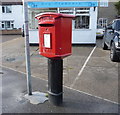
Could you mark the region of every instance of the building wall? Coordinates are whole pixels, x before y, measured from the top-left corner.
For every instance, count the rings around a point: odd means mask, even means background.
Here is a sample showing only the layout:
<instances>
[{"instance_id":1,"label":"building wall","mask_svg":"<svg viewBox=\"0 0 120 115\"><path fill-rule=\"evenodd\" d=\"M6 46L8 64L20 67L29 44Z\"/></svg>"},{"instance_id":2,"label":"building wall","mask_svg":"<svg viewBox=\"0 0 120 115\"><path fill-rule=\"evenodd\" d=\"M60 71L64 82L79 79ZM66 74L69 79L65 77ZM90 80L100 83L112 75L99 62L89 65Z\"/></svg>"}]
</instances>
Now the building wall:
<instances>
[{"instance_id":1,"label":"building wall","mask_svg":"<svg viewBox=\"0 0 120 115\"><path fill-rule=\"evenodd\" d=\"M2 14L2 8L0 4L0 22L2 18L2 20L14 20L14 28L21 28L23 24L23 18L22 14L23 16L22 12L23 14L22 9L22 0L17 0L18 1L17 2L16 1L16 0L6 0L2 0L2 4L4 5L8 3L8 4L12 4L14 3L12 6L12 10L13 12L9 14ZM117 13L117 12L114 6L114 3L120 1L118 0L108 0L109 3L107 4L110 6L106 7L98 7L98 19L101 18L106 18L108 19L108 23L114 19L115 17L116 19ZM56 1L58 0L33 0L36 1ZM100 0L85 0L88 1L96 1L100 2ZM74 0L77 1L85 1L83 0ZM14 5L16 4L18 4L18 3L16 3L19 2L19 3L20 4L18 5ZM72 0L65 0L68 1L74 1ZM1 28L1 23L0 25L0 30ZM27 0L30 1L34 1L32 0ZM60 0L58 1L63 1L64 0Z\"/></svg>"},{"instance_id":2,"label":"building wall","mask_svg":"<svg viewBox=\"0 0 120 115\"><path fill-rule=\"evenodd\" d=\"M108 5L108 7L99 7L98 10L98 19L101 18L107 18L108 19L108 23L114 19L116 18L117 14L117 12L114 6L115 2L109 2Z\"/></svg>"},{"instance_id":3,"label":"building wall","mask_svg":"<svg viewBox=\"0 0 120 115\"><path fill-rule=\"evenodd\" d=\"M0 4L0 15L1 19L0 17L0 22L3 21L10 21L11 20L12 21L13 19L14 23L14 28L18 28L16 29L22 28L23 22L23 16L22 5L12 5L12 13L2 13L2 7ZM1 22L0 24L0 29L2 29Z\"/></svg>"},{"instance_id":4,"label":"building wall","mask_svg":"<svg viewBox=\"0 0 120 115\"><path fill-rule=\"evenodd\" d=\"M108 23L114 19L116 18L117 14L116 10L114 6L114 3L120 1L118 0L108 0L108 7L98 7L98 19L101 18L107 18L108 19ZM57 0L33 0L36 1L59 1ZM88 1L98 1L99 3L104 0L85 0ZM84 0L64 0L67 1L86 1ZM32 0L27 0L30 1L34 1ZM61 1L65 1L63 0L58 0ZM105 1L106 1L107 0L105 0Z\"/></svg>"}]
</instances>

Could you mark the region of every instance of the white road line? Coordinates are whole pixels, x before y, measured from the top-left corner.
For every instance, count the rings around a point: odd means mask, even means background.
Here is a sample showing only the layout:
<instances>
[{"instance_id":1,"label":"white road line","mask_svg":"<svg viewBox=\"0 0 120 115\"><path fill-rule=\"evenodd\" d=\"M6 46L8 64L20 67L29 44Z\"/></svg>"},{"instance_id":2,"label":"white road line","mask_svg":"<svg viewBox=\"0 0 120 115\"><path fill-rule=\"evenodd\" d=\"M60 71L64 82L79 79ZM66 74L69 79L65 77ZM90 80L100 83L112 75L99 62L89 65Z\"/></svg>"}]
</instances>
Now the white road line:
<instances>
[{"instance_id":1,"label":"white road line","mask_svg":"<svg viewBox=\"0 0 120 115\"><path fill-rule=\"evenodd\" d=\"M105 101L110 102L114 104L120 104L117 102L115 102L108 99L97 96L93 95L89 93L87 93L83 91L77 90L67 86L63 85L64 87L69 89L72 90L76 91L77 92L85 94L89 96L97 98ZM1 65L0 66L14 71L17 72L21 73L26 75L26 73L16 70L12 68ZM34 77L40 79L44 81L49 81L44 79L43 79L32 75L32 77Z\"/></svg>"},{"instance_id":2,"label":"white road line","mask_svg":"<svg viewBox=\"0 0 120 115\"><path fill-rule=\"evenodd\" d=\"M82 73L88 62L96 48L96 46L95 46L89 55L87 59L79 72L77 76L73 82L70 86L71 88L75 85L76 81L80 78L79 77Z\"/></svg>"},{"instance_id":3,"label":"white road line","mask_svg":"<svg viewBox=\"0 0 120 115\"><path fill-rule=\"evenodd\" d=\"M87 93L83 91L71 88L72 87L63 86L67 88L78 92L81 93L88 95L92 97L94 97L105 101L110 102L114 104L120 104L118 102L112 101L108 99L97 96L93 95L89 93Z\"/></svg>"},{"instance_id":4,"label":"white road line","mask_svg":"<svg viewBox=\"0 0 120 115\"><path fill-rule=\"evenodd\" d=\"M22 73L22 74L26 75L26 73L12 68L1 65L0 66L5 68L8 69L12 70L16 72ZM38 78L44 81L48 81L47 80L37 77L33 75L30 76L37 78Z\"/></svg>"}]
</instances>

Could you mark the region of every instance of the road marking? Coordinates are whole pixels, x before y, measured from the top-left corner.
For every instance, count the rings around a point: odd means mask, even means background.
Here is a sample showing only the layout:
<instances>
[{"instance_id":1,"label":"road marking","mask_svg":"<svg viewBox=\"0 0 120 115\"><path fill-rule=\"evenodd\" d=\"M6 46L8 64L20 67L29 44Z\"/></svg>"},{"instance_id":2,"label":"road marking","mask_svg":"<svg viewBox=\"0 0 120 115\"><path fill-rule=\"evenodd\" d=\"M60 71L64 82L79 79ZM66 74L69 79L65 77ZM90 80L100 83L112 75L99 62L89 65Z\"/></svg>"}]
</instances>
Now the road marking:
<instances>
[{"instance_id":1,"label":"road marking","mask_svg":"<svg viewBox=\"0 0 120 115\"><path fill-rule=\"evenodd\" d=\"M95 46L89 55L84 64L79 72L77 76L73 82L70 86L72 89L73 87L78 79L79 79L79 77L82 73L88 62L96 48L96 46Z\"/></svg>"},{"instance_id":2,"label":"road marking","mask_svg":"<svg viewBox=\"0 0 120 115\"><path fill-rule=\"evenodd\" d=\"M77 92L85 94L89 96L97 98L114 104L120 104L118 102L112 101L108 99L97 96L93 95L89 93L87 93L83 91L75 89L72 88L67 86L63 85L64 87ZM12 68L1 65L0 66L5 68L8 69L12 70L13 71L21 73L26 75L26 73L16 70ZM31 75L31 76L42 80L47 82L49 81L35 76Z\"/></svg>"},{"instance_id":3,"label":"road marking","mask_svg":"<svg viewBox=\"0 0 120 115\"><path fill-rule=\"evenodd\" d=\"M118 102L112 101L108 99L97 96L93 95L89 93L87 93L83 91L71 88L72 87L64 86L65 87L72 90L76 91L80 93L86 94L86 95L100 99L105 101L110 102L114 104L120 104Z\"/></svg>"},{"instance_id":4,"label":"road marking","mask_svg":"<svg viewBox=\"0 0 120 115\"><path fill-rule=\"evenodd\" d=\"M12 70L13 71L18 72L22 74L26 75L26 73L12 68L6 66L0 65L0 66L5 68L8 69ZM37 78L38 78L44 81L48 81L47 80L37 77L33 75L30 76Z\"/></svg>"}]
</instances>

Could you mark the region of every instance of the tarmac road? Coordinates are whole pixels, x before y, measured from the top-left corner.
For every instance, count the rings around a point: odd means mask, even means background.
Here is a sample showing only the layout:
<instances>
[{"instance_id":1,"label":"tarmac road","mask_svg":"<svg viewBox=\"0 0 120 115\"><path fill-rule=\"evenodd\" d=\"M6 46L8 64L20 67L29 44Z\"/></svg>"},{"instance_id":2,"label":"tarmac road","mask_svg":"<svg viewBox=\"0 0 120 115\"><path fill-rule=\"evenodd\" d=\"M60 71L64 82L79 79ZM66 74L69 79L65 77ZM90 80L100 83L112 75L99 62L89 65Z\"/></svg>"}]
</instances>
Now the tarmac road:
<instances>
[{"instance_id":1,"label":"tarmac road","mask_svg":"<svg viewBox=\"0 0 120 115\"><path fill-rule=\"evenodd\" d=\"M92 97L104 100L106 100L112 103L118 103L118 79L118 63L112 62L110 61L109 56L109 50L103 51L101 47L102 40L97 38L97 42L96 46L90 45L73 45L72 50L72 55L64 59L64 69L63 74L64 82L64 86L74 90L82 93L83 94L91 95ZM7 41L2 43L2 50L3 48L2 57L2 64L1 62L2 67L8 68L8 69L12 68L14 70L19 71L25 73L25 62L24 43L24 39L21 37L18 38L13 40ZM39 55L38 47L30 47L31 59L31 70L32 76L37 77L41 79L47 80L48 79L47 70L47 58L45 58Z\"/></svg>"},{"instance_id":2,"label":"tarmac road","mask_svg":"<svg viewBox=\"0 0 120 115\"><path fill-rule=\"evenodd\" d=\"M2 70L3 74L2 79L3 86L2 84L2 113L13 113L11 114L20 113L91 113L88 115L92 115L92 113L106 113L106 115L117 115L118 111L118 104L113 103L102 99L97 98L93 96L88 95L74 90L69 88L64 87L64 93L63 104L60 106L55 106L53 105L49 102L48 101L42 104L35 105L31 104L30 103L29 101L24 98L24 96L27 92L26 85L26 81L25 74L9 69L3 67ZM47 82L47 81L37 78L33 77L32 80L33 87L33 92L35 91L46 92L47 90L47 86L46 88ZM1 96L1 91L0 94Z\"/></svg>"}]
</instances>

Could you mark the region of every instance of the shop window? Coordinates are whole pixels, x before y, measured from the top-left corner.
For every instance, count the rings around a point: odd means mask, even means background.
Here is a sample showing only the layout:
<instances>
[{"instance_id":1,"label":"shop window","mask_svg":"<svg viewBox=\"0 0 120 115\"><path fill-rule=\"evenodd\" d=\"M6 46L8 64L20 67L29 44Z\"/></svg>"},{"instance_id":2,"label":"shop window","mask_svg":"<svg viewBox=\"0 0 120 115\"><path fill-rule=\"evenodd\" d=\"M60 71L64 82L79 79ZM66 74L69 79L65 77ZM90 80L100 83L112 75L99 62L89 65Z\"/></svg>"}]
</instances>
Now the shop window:
<instances>
[{"instance_id":1,"label":"shop window","mask_svg":"<svg viewBox=\"0 0 120 115\"><path fill-rule=\"evenodd\" d=\"M56 12L65 14L69 14L74 15L76 16L72 22L72 28L75 29L89 29L90 21L90 8L53 8L55 9L51 8L53 9L29 9L29 28L32 29L36 29L38 27L38 23L37 20L34 19L35 15L36 15L43 12Z\"/></svg>"},{"instance_id":2,"label":"shop window","mask_svg":"<svg viewBox=\"0 0 120 115\"><path fill-rule=\"evenodd\" d=\"M30 9L28 10L29 20L29 29L38 29L38 21L39 20L35 19L35 16L41 13L50 12L57 12L57 8L47 8L43 9L45 8L41 9L37 8L39 9Z\"/></svg>"},{"instance_id":3,"label":"shop window","mask_svg":"<svg viewBox=\"0 0 120 115\"><path fill-rule=\"evenodd\" d=\"M60 13L67 14L71 14L76 16L73 21L73 29L89 29L89 25L90 19L89 14L90 16L89 11L90 13L90 8L60 8L59 11Z\"/></svg>"},{"instance_id":4,"label":"shop window","mask_svg":"<svg viewBox=\"0 0 120 115\"><path fill-rule=\"evenodd\" d=\"M2 29L13 29L14 27L14 21L2 21Z\"/></svg>"},{"instance_id":5,"label":"shop window","mask_svg":"<svg viewBox=\"0 0 120 115\"><path fill-rule=\"evenodd\" d=\"M8 6L2 6L2 13L12 13L12 8L9 4Z\"/></svg>"},{"instance_id":6,"label":"shop window","mask_svg":"<svg viewBox=\"0 0 120 115\"><path fill-rule=\"evenodd\" d=\"M65 14L73 14L74 13L74 9L72 8L60 8L59 11L60 13Z\"/></svg>"},{"instance_id":7,"label":"shop window","mask_svg":"<svg viewBox=\"0 0 120 115\"><path fill-rule=\"evenodd\" d=\"M75 21L75 26L74 24L75 27L73 28L78 29L89 29L89 16L76 16Z\"/></svg>"}]
</instances>

